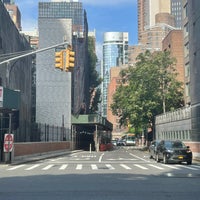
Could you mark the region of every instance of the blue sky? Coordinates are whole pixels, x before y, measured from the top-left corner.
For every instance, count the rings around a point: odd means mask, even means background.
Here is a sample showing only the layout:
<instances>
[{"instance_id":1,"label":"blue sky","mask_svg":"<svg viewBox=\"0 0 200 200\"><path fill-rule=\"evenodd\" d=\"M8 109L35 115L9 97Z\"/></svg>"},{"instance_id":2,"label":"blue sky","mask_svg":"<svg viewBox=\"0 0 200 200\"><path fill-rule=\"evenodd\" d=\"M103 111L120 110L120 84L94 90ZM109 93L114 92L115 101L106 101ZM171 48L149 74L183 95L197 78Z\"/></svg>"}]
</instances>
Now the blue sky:
<instances>
[{"instance_id":1,"label":"blue sky","mask_svg":"<svg viewBox=\"0 0 200 200\"><path fill-rule=\"evenodd\" d=\"M103 32L128 32L129 34L129 45L137 44L137 0L78 0L83 3L83 6L87 13L88 22L89 30L93 31L95 28L96 34L97 45L101 46L103 39ZM21 12L22 28L24 31L28 31L33 30L37 28L38 10L38 2L45 2L51 0L15 0L15 3L19 8Z\"/></svg>"}]
</instances>

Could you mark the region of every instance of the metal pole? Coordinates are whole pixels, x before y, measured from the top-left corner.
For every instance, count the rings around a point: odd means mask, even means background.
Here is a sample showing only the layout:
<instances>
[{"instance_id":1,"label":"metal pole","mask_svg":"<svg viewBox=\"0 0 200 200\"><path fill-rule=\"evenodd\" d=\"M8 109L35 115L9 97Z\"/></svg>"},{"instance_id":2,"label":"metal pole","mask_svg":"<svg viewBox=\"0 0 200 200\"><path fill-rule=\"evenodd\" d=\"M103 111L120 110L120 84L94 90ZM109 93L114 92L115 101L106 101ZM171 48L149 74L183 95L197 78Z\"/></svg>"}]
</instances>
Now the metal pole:
<instances>
[{"instance_id":1,"label":"metal pole","mask_svg":"<svg viewBox=\"0 0 200 200\"><path fill-rule=\"evenodd\" d=\"M0 61L0 66L2 64L9 63L11 61L15 60L28 56L38 53L51 49L59 46L69 45L69 43L68 42L64 42L59 44L58 44L45 48L30 52L22 55L18 56L5 60L1 62Z\"/></svg>"}]
</instances>

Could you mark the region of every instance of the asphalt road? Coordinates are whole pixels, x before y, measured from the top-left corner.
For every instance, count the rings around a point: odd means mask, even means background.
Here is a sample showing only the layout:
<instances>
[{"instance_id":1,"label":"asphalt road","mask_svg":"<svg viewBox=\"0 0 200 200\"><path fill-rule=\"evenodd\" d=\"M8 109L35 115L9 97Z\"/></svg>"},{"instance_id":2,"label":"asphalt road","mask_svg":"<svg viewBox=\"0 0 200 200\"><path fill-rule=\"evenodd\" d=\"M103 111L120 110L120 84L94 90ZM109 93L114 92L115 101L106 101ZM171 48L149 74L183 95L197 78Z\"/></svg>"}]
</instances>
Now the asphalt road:
<instances>
[{"instance_id":1,"label":"asphalt road","mask_svg":"<svg viewBox=\"0 0 200 200\"><path fill-rule=\"evenodd\" d=\"M131 199L144 200L148 199L157 200L195 200L200 199L200 192L199 188L200 180L200 166L198 162L190 166L183 164L182 165L172 164L165 165L161 163L157 163L150 159L147 152L140 151L129 148L120 148L110 152L81 152L65 156L58 157L25 164L13 165L0 165L0 199L9 200L58 200L106 200Z\"/></svg>"}]
</instances>

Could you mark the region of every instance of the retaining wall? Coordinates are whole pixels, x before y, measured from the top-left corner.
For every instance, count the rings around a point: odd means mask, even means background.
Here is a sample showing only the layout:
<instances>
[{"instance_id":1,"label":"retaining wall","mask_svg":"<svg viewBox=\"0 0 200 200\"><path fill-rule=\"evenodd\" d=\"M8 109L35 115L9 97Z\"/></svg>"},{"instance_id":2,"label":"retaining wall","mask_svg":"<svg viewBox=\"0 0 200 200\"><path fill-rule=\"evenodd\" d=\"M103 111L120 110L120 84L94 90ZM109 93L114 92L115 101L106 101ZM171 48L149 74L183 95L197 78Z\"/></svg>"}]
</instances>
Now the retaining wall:
<instances>
[{"instance_id":1,"label":"retaining wall","mask_svg":"<svg viewBox=\"0 0 200 200\"><path fill-rule=\"evenodd\" d=\"M36 142L28 143L30 142L22 143L14 143L14 157L21 156L31 155L36 154L41 154L49 152L58 151L66 150L70 150L70 142L68 141L64 141L62 142Z\"/></svg>"}]
</instances>

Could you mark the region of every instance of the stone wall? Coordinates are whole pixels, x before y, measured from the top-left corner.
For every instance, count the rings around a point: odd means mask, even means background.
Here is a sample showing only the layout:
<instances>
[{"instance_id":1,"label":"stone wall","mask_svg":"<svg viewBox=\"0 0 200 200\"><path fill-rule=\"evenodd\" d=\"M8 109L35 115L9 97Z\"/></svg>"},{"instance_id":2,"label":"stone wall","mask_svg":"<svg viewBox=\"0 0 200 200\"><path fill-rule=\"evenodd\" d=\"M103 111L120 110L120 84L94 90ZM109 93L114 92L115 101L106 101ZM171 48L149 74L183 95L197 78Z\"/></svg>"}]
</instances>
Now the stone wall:
<instances>
[{"instance_id":1,"label":"stone wall","mask_svg":"<svg viewBox=\"0 0 200 200\"><path fill-rule=\"evenodd\" d=\"M37 154L41 154L50 152L66 150L70 150L70 142L64 141L66 142L39 142L27 143L29 142L23 143L14 143L14 157L24 156Z\"/></svg>"}]
</instances>

